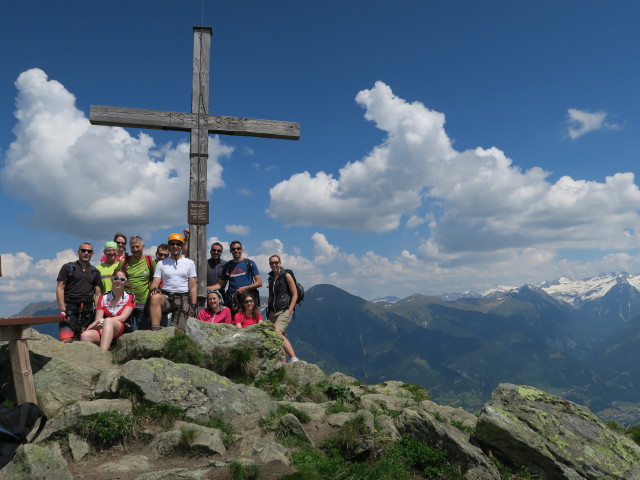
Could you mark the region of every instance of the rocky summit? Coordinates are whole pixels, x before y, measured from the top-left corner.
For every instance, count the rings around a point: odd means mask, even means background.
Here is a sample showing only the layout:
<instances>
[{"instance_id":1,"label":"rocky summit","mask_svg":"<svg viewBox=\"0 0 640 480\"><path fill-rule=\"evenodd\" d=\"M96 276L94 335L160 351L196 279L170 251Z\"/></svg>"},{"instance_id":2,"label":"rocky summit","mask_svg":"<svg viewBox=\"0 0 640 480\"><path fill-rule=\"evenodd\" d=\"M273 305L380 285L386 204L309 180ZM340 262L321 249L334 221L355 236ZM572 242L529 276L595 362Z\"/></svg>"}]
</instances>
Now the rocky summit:
<instances>
[{"instance_id":1,"label":"rocky summit","mask_svg":"<svg viewBox=\"0 0 640 480\"><path fill-rule=\"evenodd\" d=\"M313 364L302 362L282 364L282 340L265 322L242 330L226 325L210 325L189 318L185 335L168 328L159 332L141 331L122 336L110 353L86 343L63 344L46 335L35 333L29 343L38 402L50 419L37 443L20 446L14 459L0 471L0 480L33 479L155 480L166 479L446 479L495 480L508 479L627 480L640 479L640 448L633 440L602 423L588 408L532 387L509 384L498 385L478 416L454 405L439 405L428 398L428 387L393 380L370 386L339 372L328 374ZM0 346L3 400L10 401L14 396L7 345Z\"/></svg>"}]
</instances>

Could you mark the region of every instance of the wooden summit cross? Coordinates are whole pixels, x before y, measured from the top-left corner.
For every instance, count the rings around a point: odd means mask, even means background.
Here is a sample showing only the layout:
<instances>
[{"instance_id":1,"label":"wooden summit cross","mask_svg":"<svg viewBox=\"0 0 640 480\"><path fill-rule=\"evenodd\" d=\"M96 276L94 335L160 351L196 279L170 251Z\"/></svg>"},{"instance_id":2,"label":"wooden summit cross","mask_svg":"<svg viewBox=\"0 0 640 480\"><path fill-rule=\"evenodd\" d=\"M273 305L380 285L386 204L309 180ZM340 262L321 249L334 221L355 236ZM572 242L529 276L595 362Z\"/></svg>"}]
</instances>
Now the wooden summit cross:
<instances>
[{"instance_id":1,"label":"wooden summit cross","mask_svg":"<svg viewBox=\"0 0 640 480\"><path fill-rule=\"evenodd\" d=\"M94 125L98 125L182 131L190 131L190 178L188 216L191 234L189 254L196 264L198 284L198 296L205 297L206 279L207 270L206 265L206 226L209 222L209 212L206 189L208 149L208 133L297 140L300 136L300 123L246 118L209 115L209 76L211 27L194 27L194 45L191 113L186 113L101 106L91 105L90 122Z\"/></svg>"}]
</instances>

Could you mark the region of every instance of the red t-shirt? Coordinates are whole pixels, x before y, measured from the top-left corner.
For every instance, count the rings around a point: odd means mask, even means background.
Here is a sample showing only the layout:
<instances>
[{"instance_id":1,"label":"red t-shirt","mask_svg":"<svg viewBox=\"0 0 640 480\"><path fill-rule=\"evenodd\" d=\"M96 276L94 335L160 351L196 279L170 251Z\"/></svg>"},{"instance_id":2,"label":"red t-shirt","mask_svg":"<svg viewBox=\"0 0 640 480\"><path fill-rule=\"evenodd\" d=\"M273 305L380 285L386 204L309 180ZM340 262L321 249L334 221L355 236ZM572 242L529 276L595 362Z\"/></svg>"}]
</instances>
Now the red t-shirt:
<instances>
[{"instance_id":1,"label":"red t-shirt","mask_svg":"<svg viewBox=\"0 0 640 480\"><path fill-rule=\"evenodd\" d=\"M247 317L244 313L240 312L235 314L234 320L236 324L240 322L242 329L259 322L263 320L262 315L258 314L257 318L253 317Z\"/></svg>"}]
</instances>

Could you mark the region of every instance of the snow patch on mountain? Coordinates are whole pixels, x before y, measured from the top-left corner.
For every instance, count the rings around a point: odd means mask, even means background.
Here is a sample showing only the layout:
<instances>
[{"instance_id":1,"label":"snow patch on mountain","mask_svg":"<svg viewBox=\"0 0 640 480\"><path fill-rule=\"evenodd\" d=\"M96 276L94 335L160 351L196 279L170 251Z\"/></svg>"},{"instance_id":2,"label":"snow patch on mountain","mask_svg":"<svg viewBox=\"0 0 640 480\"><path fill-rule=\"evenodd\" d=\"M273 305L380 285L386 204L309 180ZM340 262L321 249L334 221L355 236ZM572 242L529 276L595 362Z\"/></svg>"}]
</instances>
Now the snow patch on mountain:
<instances>
[{"instance_id":1,"label":"snow patch on mountain","mask_svg":"<svg viewBox=\"0 0 640 480\"><path fill-rule=\"evenodd\" d=\"M544 282L538 286L548 294L569 304L575 306L585 303L604 296L614 286L621 283L628 283L640 290L640 275L630 275L625 272L602 274L580 280L573 280L564 276L549 282Z\"/></svg>"},{"instance_id":2,"label":"snow patch on mountain","mask_svg":"<svg viewBox=\"0 0 640 480\"><path fill-rule=\"evenodd\" d=\"M514 292L518 290L518 287L510 286L499 285L483 291L480 295L484 297L502 296L506 293Z\"/></svg>"},{"instance_id":3,"label":"snow patch on mountain","mask_svg":"<svg viewBox=\"0 0 640 480\"><path fill-rule=\"evenodd\" d=\"M640 291L640 275L635 275L624 272L605 273L579 280L574 280L566 276L562 276L552 281L547 281L531 287L538 288L556 299L576 307L604 296L614 286L623 283L627 283ZM520 287L499 285L480 292L446 293L440 294L439 298L449 301L470 298L500 297L506 294L519 291Z\"/></svg>"}]
</instances>

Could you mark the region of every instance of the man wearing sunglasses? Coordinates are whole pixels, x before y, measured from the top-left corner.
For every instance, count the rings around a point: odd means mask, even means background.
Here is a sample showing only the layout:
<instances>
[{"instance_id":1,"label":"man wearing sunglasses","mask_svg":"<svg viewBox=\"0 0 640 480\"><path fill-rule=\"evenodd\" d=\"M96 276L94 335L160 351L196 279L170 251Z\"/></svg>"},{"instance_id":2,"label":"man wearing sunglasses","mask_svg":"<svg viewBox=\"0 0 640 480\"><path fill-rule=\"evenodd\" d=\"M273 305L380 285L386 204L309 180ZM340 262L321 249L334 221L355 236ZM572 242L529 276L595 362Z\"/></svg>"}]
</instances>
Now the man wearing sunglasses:
<instances>
[{"instance_id":1,"label":"man wearing sunglasses","mask_svg":"<svg viewBox=\"0 0 640 480\"><path fill-rule=\"evenodd\" d=\"M158 245L157 250L156 248L155 258L156 264L169 257L170 253L169 249L169 245L165 243Z\"/></svg>"},{"instance_id":2,"label":"man wearing sunglasses","mask_svg":"<svg viewBox=\"0 0 640 480\"><path fill-rule=\"evenodd\" d=\"M70 262L62 266L57 277L56 298L60 310L60 314L63 320L59 324L59 335L61 342L70 343L75 339L79 339L81 333L93 320L95 309L95 299L100 295L101 281L101 275L97 268L89 264L93 254L93 246L89 243L82 243L78 250L78 261Z\"/></svg>"},{"instance_id":3,"label":"man wearing sunglasses","mask_svg":"<svg viewBox=\"0 0 640 480\"><path fill-rule=\"evenodd\" d=\"M210 251L211 257L207 261L207 290L212 290L211 286L218 284L222 276L223 268L226 263L221 260L221 256L223 251L222 243L216 242L211 245Z\"/></svg>"}]
</instances>

